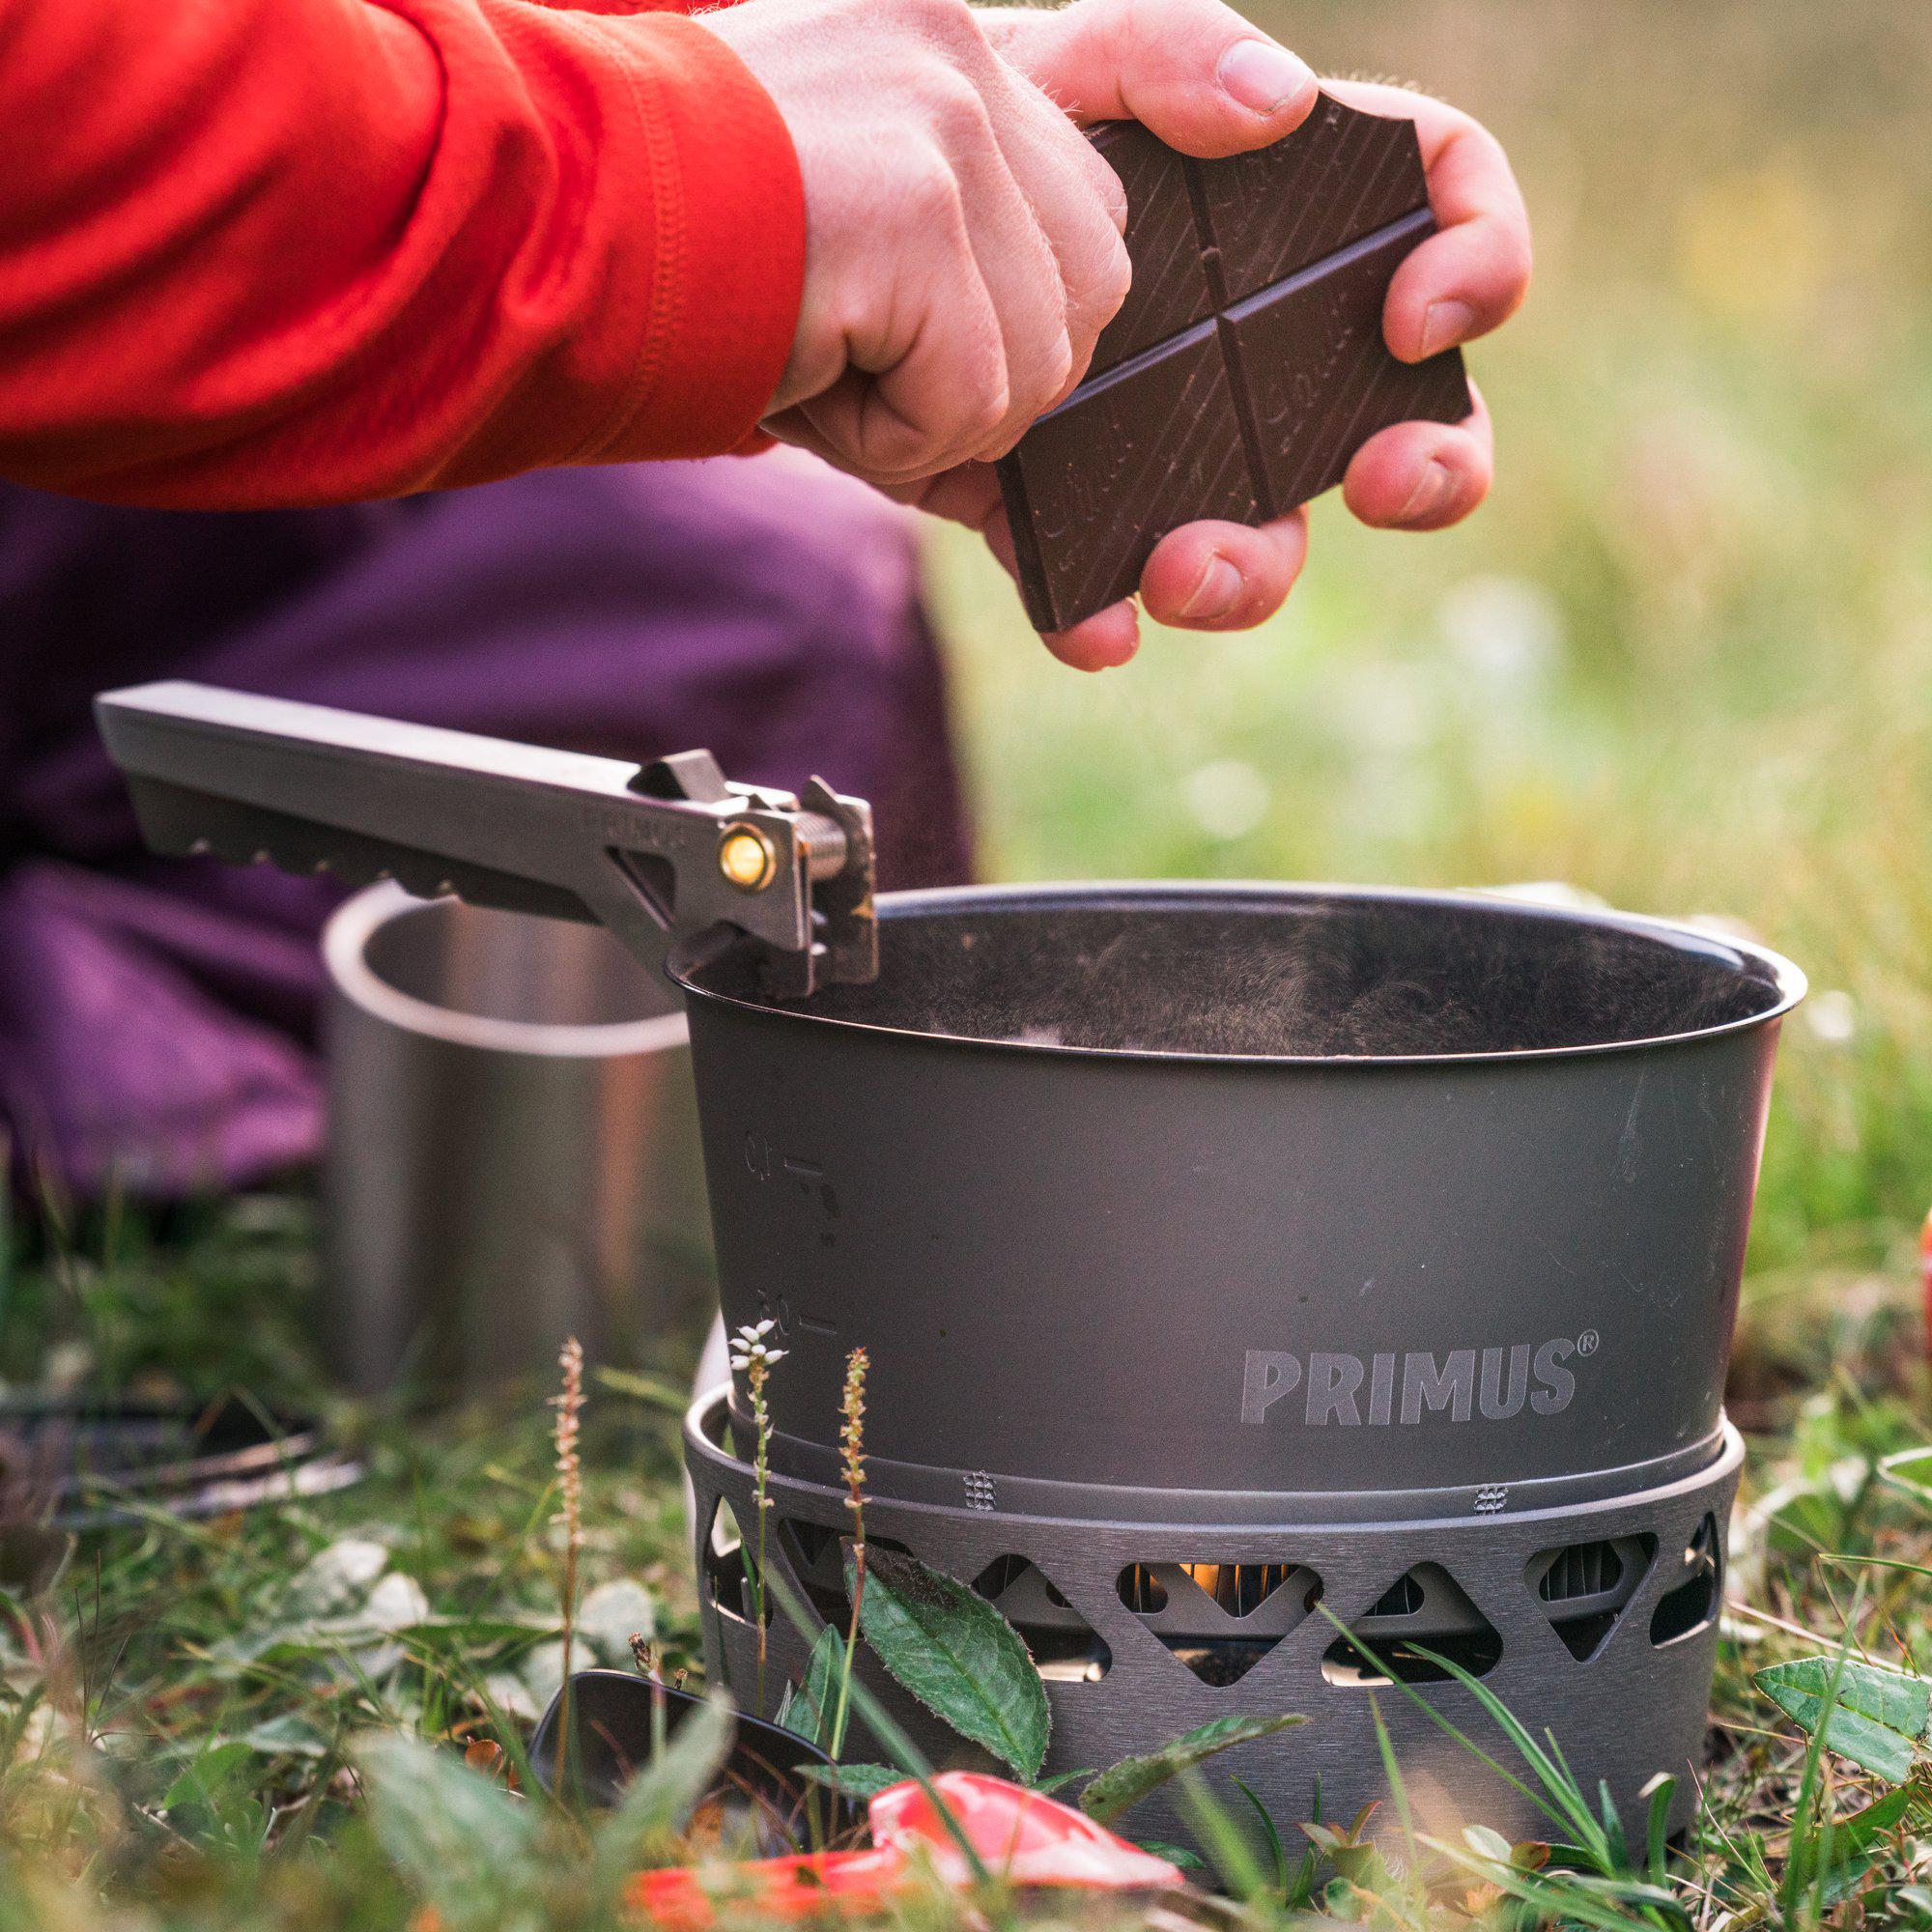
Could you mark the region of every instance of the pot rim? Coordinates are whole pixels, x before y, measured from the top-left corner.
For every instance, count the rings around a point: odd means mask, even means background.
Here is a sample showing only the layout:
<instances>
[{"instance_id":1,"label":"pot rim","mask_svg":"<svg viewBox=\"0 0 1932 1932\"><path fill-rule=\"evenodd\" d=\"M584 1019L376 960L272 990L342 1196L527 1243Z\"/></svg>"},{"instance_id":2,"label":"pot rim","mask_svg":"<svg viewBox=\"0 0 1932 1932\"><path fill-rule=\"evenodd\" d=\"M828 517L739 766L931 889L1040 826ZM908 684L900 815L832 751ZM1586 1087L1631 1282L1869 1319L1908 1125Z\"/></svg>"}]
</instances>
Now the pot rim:
<instances>
[{"instance_id":1,"label":"pot rim","mask_svg":"<svg viewBox=\"0 0 1932 1932\"><path fill-rule=\"evenodd\" d=\"M728 1008L797 1026L875 1035L939 1048L969 1047L996 1053L1124 1062L1358 1070L1527 1063L1603 1056L1701 1042L1778 1024L1804 997L1809 983L1798 965L1766 946L1680 922L1606 909L1560 906L1479 888L1435 891L1298 881L1126 881L1028 883L937 888L883 894L877 901L882 930L895 918L961 910L1091 909L1122 904L1154 908L1216 902L1292 904L1318 898L1461 909L1473 903L1497 915L1562 925L1605 928L1742 967L1747 960L1765 970L1771 999L1763 1010L1709 1026L1622 1039L1507 1049L1375 1055L1211 1053L1176 1048L1069 1044L923 1030L741 998L698 983L704 965L671 962L668 972L688 1002Z\"/></svg>"}]
</instances>

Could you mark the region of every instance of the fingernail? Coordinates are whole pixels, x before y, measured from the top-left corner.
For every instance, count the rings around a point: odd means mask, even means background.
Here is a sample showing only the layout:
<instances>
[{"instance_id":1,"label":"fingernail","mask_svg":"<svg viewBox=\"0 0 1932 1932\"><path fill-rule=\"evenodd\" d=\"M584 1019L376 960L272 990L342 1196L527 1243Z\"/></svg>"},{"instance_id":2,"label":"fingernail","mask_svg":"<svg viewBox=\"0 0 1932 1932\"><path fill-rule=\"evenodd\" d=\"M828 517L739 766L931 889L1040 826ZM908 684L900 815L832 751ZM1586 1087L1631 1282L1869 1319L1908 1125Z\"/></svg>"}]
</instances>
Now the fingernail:
<instances>
[{"instance_id":1,"label":"fingernail","mask_svg":"<svg viewBox=\"0 0 1932 1932\"><path fill-rule=\"evenodd\" d=\"M1222 55L1217 75L1224 90L1242 106L1261 116L1272 116L1314 86L1314 74L1303 61L1275 43L1257 39L1243 39L1233 43Z\"/></svg>"},{"instance_id":2,"label":"fingernail","mask_svg":"<svg viewBox=\"0 0 1932 1932\"><path fill-rule=\"evenodd\" d=\"M1218 553L1211 554L1197 584L1179 613L1182 619L1192 621L1216 619L1230 613L1241 592L1242 579L1236 567Z\"/></svg>"},{"instance_id":3,"label":"fingernail","mask_svg":"<svg viewBox=\"0 0 1932 1932\"><path fill-rule=\"evenodd\" d=\"M1427 356L1465 339L1475 321L1474 309L1467 303L1459 299L1443 299L1431 304L1425 312L1422 334L1422 354Z\"/></svg>"},{"instance_id":4,"label":"fingernail","mask_svg":"<svg viewBox=\"0 0 1932 1932\"><path fill-rule=\"evenodd\" d=\"M1394 521L1399 526L1410 526L1425 522L1440 512L1447 504L1455 486L1455 475L1451 469L1439 461L1430 460L1414 489Z\"/></svg>"}]
</instances>

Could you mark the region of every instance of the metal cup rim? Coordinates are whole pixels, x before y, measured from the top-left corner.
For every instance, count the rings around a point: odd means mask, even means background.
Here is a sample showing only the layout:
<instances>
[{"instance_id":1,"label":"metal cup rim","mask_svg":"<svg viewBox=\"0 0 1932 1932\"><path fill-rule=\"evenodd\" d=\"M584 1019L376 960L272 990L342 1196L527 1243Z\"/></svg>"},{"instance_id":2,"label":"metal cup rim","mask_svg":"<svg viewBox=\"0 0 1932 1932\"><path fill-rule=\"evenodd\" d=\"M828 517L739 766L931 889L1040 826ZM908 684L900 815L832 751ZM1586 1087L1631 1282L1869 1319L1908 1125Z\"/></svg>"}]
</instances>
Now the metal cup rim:
<instances>
[{"instance_id":1,"label":"metal cup rim","mask_svg":"<svg viewBox=\"0 0 1932 1932\"><path fill-rule=\"evenodd\" d=\"M596 1060L669 1052L688 1045L689 1024L681 1009L627 1021L564 1024L517 1021L469 1013L405 992L381 976L369 963L368 947L378 932L398 918L461 901L419 898L393 882L383 882L360 891L336 909L324 927L321 952L332 989L373 1018L400 1031L480 1051L555 1060Z\"/></svg>"}]
</instances>

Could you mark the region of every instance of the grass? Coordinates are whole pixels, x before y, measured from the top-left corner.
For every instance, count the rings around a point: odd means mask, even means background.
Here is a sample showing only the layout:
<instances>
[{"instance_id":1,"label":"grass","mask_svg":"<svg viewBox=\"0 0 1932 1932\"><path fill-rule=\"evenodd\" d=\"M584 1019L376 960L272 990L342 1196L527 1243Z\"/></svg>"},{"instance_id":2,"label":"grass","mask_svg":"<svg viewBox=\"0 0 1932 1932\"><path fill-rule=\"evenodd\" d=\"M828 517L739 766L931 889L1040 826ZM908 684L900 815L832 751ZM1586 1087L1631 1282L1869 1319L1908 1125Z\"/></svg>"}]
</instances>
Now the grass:
<instances>
[{"instance_id":1,"label":"grass","mask_svg":"<svg viewBox=\"0 0 1932 1932\"><path fill-rule=\"evenodd\" d=\"M1262 0L1257 15L1325 66L1416 77L1484 115L1516 155L1540 233L1540 282L1525 317L1471 359L1499 423L1499 483L1490 508L1463 531L1426 540L1363 533L1322 505L1308 577L1281 619L1241 639L1154 636L1132 669L1085 682L1044 660L983 557L942 540L933 564L992 871L1006 875L1270 875L1453 884L1559 878L1626 906L1735 918L1804 963L1816 990L1787 1035L1762 1182L1730 1403L1751 1433L1747 1555L1734 1571L1702 1824L1674 1893L1692 1925L1932 1924L1919 1851L1903 1833L1834 1900L1819 1833L1872 1793L1841 1760L1807 1752L1747 1680L1764 1662L1840 1647L1932 1671L1932 1591L1910 1564L1932 1564L1932 1498L1872 1475L1875 1460L1928 1439L1912 1246L1932 1192L1932 10L1861 0L1825 9L1795 0L1360 0L1289 8ZM483 1840L438 1800L415 1821L373 1827L350 1764L351 1740L371 1729L520 1748L526 1711L554 1666L559 1553L543 1394L425 1424L340 1411L367 1446L369 1480L338 1497L196 1524L162 1519L85 1538L51 1600L0 1599L0 1925L119 1928L414 1925L427 1866L476 1870L476 1922L590 1922L568 1824L547 1824L532 1889L498 1879ZM231 1385L321 1399L300 1320L313 1256L301 1203L246 1200L182 1216L159 1236L131 1220L15 1234L0 1285L0 1374L211 1393ZM583 1585L641 1584L669 1669L696 1662L672 1405L592 1380L583 1445ZM1331 1914L1435 1928L1501 1908L1492 1872L1430 1897L1345 1842L1321 1868ZM433 1620L390 1639L365 1600L329 1609L314 1561L349 1542L383 1546L391 1609L419 1588ZM1660 1908L1634 1896L1551 1906L1548 1916L1625 1924ZM1274 1918L1264 1881L1237 1917Z\"/></svg>"},{"instance_id":2,"label":"grass","mask_svg":"<svg viewBox=\"0 0 1932 1932\"><path fill-rule=\"evenodd\" d=\"M513 1767L557 1667L560 1542L550 1414L534 1388L522 1400L423 1422L338 1408L370 1463L365 1483L337 1496L191 1522L165 1516L86 1536L51 1596L0 1595L0 1922L121 1932L178 1926L418 1927L422 1900L479 1925L604 1923L609 1902L587 1888L577 1827L539 1812L503 1850L500 1816L442 1790L462 1748L494 1743ZM1773 1660L1852 1646L1882 1660L1932 1670L1932 1597L1911 1564L1932 1564L1932 1494L1875 1473L1877 1459L1925 1442L1922 1409L1905 1374L1889 1301L1875 1293L1825 1325L1782 1329L1782 1364L1804 1372L1796 1393L1765 1375L1733 1614L1721 1654L1705 1804L1693 1847L1669 1872L1676 1919L1643 1889L1643 1821L1625 1820L1631 1849L1595 1890L1498 1864L1482 1833L1450 1846L1468 1869L1434 1891L1335 1832L1312 1865L1292 1819L1278 1862L1248 1833L1230 1866L1252 1932L1278 1921L1277 1864L1302 1902L1434 1931L1502 1910L1499 1872L1570 1923L1932 1923L1910 1903L1921 1851L1899 1833L1827 1917L1778 1898L1792 1869L1818 1866L1821 1821L1848 1816L1877 1788L1841 1762L1807 1753L1747 1679ZM630 1629L645 1628L671 1674L696 1667L696 1607L683 1545L672 1363L663 1378L592 1377L583 1423L581 1655L621 1663ZM170 1304L161 1280L197 1281L213 1300L302 1276L310 1247L298 1204L242 1201L153 1246L126 1220L94 1264L29 1256L14 1269L9 1324L16 1338L62 1336L74 1368L145 1307ZM155 1330L139 1370L148 1388L214 1390L236 1370L301 1362L301 1308L296 1300L225 1365L205 1335ZM440 1767L394 1758L373 1821L355 1766L370 1733L423 1737L442 1747ZM626 1585L614 1617L590 1614L597 1591ZM1533 1780L1494 1730L1482 1742ZM474 1868L474 1899L450 1881ZM315 1395L300 1373L282 1392Z\"/></svg>"}]
</instances>

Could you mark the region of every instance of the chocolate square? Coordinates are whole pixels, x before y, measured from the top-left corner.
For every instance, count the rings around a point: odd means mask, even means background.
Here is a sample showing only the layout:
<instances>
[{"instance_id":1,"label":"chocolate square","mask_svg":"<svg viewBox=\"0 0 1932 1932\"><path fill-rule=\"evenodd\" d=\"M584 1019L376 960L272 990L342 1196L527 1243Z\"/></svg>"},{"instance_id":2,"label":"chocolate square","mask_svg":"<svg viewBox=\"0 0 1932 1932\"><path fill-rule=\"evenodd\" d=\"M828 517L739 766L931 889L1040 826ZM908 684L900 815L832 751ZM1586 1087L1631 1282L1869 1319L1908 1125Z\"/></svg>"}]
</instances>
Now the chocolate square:
<instances>
[{"instance_id":1,"label":"chocolate square","mask_svg":"<svg viewBox=\"0 0 1932 1932\"><path fill-rule=\"evenodd\" d=\"M1151 354L1084 385L1061 407L1040 419L999 469L1033 620L1041 631L1062 629L1135 591L1143 567L1162 534L1183 523L1208 517L1254 523L1258 509L1215 322L1208 321Z\"/></svg>"},{"instance_id":2,"label":"chocolate square","mask_svg":"<svg viewBox=\"0 0 1932 1932\"><path fill-rule=\"evenodd\" d=\"M1381 324L1387 286L1397 265L1434 226L1426 213L1232 307L1220 320L1237 390L1244 398L1267 515L1284 513L1340 482L1355 450L1381 429L1406 420L1462 421L1471 408L1460 355L1454 350L1413 366L1398 360L1387 349Z\"/></svg>"},{"instance_id":3,"label":"chocolate square","mask_svg":"<svg viewBox=\"0 0 1932 1932\"><path fill-rule=\"evenodd\" d=\"M1427 184L1413 123L1358 113L1324 96L1300 129L1269 147L1219 160L1194 162L1208 242L1218 265L1220 304L1238 300L1429 205Z\"/></svg>"},{"instance_id":4,"label":"chocolate square","mask_svg":"<svg viewBox=\"0 0 1932 1932\"><path fill-rule=\"evenodd\" d=\"M1121 178L1129 209L1125 242L1132 266L1132 282L1123 305L1100 335L1089 370L1091 379L1162 340L1178 335L1209 313L1214 302L1205 271L1183 158L1137 123L1123 122L1104 125L1092 135L1094 145Z\"/></svg>"}]
</instances>

